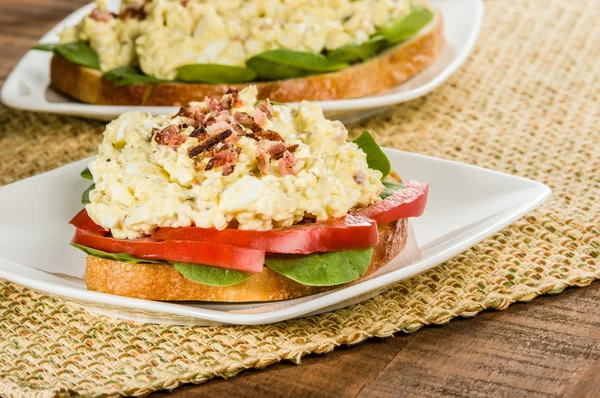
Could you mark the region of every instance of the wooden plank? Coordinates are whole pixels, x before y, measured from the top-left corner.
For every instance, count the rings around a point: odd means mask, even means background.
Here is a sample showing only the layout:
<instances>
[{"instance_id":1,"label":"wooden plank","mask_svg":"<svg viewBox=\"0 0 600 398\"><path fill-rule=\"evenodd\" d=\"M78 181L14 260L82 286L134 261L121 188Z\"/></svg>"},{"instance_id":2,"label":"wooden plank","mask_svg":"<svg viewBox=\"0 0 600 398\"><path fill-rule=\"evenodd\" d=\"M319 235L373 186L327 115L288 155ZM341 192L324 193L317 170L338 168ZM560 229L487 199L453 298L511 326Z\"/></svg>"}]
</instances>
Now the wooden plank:
<instances>
[{"instance_id":1,"label":"wooden plank","mask_svg":"<svg viewBox=\"0 0 600 398\"><path fill-rule=\"evenodd\" d=\"M45 0L2 0L0 16L0 48L2 48L2 57L0 57L0 81L4 81L21 57L50 29L69 14L90 1L84 0L55 1Z\"/></svg>"},{"instance_id":2,"label":"wooden plank","mask_svg":"<svg viewBox=\"0 0 600 398\"><path fill-rule=\"evenodd\" d=\"M600 297L600 285L596 284L586 289L569 290L561 295L541 297L530 303L514 305L504 312L485 312L472 319L456 320L443 327L426 328L418 333L390 363L386 369L360 393L360 397L389 396L401 391L403 396L539 396L592 396L600 392L597 385L600 356L600 315L597 310Z\"/></svg>"}]
</instances>

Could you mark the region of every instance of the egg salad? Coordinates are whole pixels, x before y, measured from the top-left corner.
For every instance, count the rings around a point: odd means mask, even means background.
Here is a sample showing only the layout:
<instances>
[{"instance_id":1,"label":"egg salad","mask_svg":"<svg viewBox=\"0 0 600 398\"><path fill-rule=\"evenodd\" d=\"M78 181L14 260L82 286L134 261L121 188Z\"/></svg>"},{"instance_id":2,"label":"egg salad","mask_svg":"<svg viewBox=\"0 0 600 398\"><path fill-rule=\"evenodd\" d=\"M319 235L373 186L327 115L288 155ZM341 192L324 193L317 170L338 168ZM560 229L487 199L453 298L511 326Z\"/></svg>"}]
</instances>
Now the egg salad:
<instances>
[{"instance_id":1,"label":"egg salad","mask_svg":"<svg viewBox=\"0 0 600 398\"><path fill-rule=\"evenodd\" d=\"M283 48L293 50L320 53L324 50L332 50L348 44L365 42L379 29L388 27L408 14L411 7L411 0L193 0L148 0L144 2L124 1L119 15L108 12L103 0L96 0L99 7L77 25L63 30L60 34L61 44L81 40L89 43L99 56L101 70L105 72L121 66L137 66L147 75L169 80L175 79L178 68L185 65L210 63L237 66L244 66L247 59L264 51Z\"/></svg>"},{"instance_id":2,"label":"egg salad","mask_svg":"<svg viewBox=\"0 0 600 398\"><path fill-rule=\"evenodd\" d=\"M86 208L93 221L107 229L118 239L131 239L151 234L157 227L178 227L193 226L222 230L228 227L249 230L267 230L286 227L305 220L322 220L346 215L351 209L367 206L377 201L383 189L381 172L368 167L365 153L354 143L346 141L348 132L341 122L327 120L317 105L305 101L296 106L281 106L256 100L256 87L250 86L239 93L233 88L219 100L206 98L204 102L192 103L181 108L177 114L153 117L148 113L134 112L126 113L107 125L97 157L89 166L95 185Z\"/></svg>"}]
</instances>

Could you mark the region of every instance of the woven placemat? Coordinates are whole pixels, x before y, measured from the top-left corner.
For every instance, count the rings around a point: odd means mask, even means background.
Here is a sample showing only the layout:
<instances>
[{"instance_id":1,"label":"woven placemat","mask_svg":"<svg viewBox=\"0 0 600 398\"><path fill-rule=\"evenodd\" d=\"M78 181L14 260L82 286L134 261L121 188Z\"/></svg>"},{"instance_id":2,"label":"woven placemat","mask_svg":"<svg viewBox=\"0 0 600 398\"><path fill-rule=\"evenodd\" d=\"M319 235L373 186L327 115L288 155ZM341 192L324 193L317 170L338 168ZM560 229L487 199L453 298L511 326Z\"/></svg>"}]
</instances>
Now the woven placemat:
<instances>
[{"instance_id":1,"label":"woven placemat","mask_svg":"<svg viewBox=\"0 0 600 398\"><path fill-rule=\"evenodd\" d=\"M96 395L130 394L139 395L189 382L200 383L216 376L230 376L250 367L260 368L284 359L298 361L304 354L328 352L341 344L354 344L372 336L389 336L397 331L413 332L424 325L443 323L458 315L470 316L486 308L504 309L512 302L529 300L542 293L558 293L568 286L585 286L600 276L600 63L600 1L541 0L518 1L488 0L482 35L474 53L465 66L442 87L426 97L392 108L388 112L352 129L354 133L366 128L375 133L381 144L494 169L544 182L554 190L552 199L535 212L445 264L402 283L386 293L361 304L333 313L261 327L190 327L143 325L93 315L63 300L43 295L11 283L0 282L0 394L7 396L54 396L62 392ZM0 108L0 185L91 155L100 141L103 124L72 118L35 114Z\"/></svg>"}]
</instances>

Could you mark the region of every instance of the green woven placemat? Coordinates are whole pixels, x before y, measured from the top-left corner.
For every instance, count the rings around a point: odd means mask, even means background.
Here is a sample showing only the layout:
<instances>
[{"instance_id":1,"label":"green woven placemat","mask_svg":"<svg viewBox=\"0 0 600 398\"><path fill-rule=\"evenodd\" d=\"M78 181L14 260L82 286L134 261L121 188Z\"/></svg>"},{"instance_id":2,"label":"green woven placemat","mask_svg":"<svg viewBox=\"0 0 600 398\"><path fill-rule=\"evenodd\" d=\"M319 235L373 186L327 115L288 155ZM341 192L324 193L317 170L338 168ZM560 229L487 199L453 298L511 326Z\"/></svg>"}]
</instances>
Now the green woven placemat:
<instances>
[{"instance_id":1,"label":"green woven placemat","mask_svg":"<svg viewBox=\"0 0 600 398\"><path fill-rule=\"evenodd\" d=\"M399 331L413 331L427 324L446 322L457 315L470 316L486 308L504 309L512 302L529 300L542 293L559 293L567 286L589 284L600 275L600 62L600 1L539 0L519 1L488 0L482 35L474 53L465 66L442 87L426 97L393 108L386 113L352 129L354 133L366 128L375 133L381 144L494 169L544 182L554 190L552 199L542 207L491 238L437 268L401 283L386 293L354 307L314 317L259 327L185 327L136 324L93 315L63 300L43 295L11 283L0 282L0 394L7 396L53 396L62 391L86 394L142 394L190 382L199 383L216 376L230 376L249 367L263 367L283 359L296 361L310 352L324 353L341 344L354 344L372 336L388 336ZM9 183L92 154L101 138L102 124L71 118L35 114L0 108L0 184Z\"/></svg>"}]
</instances>

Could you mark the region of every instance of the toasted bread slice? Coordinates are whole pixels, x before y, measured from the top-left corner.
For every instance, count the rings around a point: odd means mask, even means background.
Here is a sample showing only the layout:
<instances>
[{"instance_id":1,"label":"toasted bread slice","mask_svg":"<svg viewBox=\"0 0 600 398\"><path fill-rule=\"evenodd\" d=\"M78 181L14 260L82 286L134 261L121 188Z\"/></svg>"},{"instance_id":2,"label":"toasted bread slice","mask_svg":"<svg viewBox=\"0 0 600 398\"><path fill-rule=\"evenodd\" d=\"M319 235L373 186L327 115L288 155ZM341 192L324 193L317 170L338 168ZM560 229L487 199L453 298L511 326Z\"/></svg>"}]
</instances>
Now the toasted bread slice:
<instances>
[{"instance_id":1,"label":"toasted bread slice","mask_svg":"<svg viewBox=\"0 0 600 398\"><path fill-rule=\"evenodd\" d=\"M256 84L258 91L258 98L263 99L267 97L274 101L281 102L318 101L354 98L371 95L393 87L405 81L431 65L444 48L443 21L441 12L430 5L426 5L435 13L434 19L414 37L407 41L385 51L373 58L340 71L291 79L230 85L222 84L180 83L176 82L135 84L118 87L113 82L102 79L99 71L76 65L54 54L51 63L51 86L59 91L85 103L108 105L179 106L195 101L202 101L205 96L220 97L227 91L228 87L235 87L240 90L250 84Z\"/></svg>"},{"instance_id":2,"label":"toasted bread slice","mask_svg":"<svg viewBox=\"0 0 600 398\"><path fill-rule=\"evenodd\" d=\"M200 284L188 279L169 265L140 263L136 264L103 259L89 255L87 259L86 279L87 287L90 290L130 297L154 300L177 301L253 302L283 300L306 296L340 287L341 286L323 287L307 286L294 281L266 267L261 272L238 284L226 287L217 287ZM378 225L379 243L375 246L369 267L363 278L379 269L400 253L407 243L408 223L407 218L394 222Z\"/></svg>"}]
</instances>

